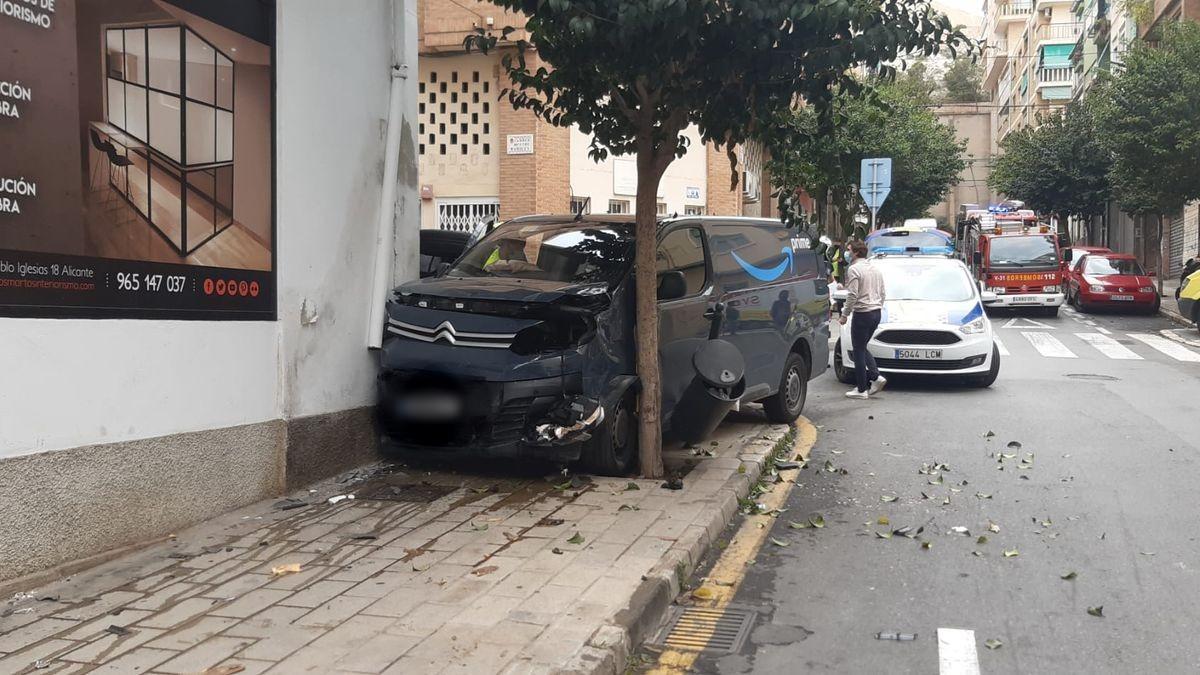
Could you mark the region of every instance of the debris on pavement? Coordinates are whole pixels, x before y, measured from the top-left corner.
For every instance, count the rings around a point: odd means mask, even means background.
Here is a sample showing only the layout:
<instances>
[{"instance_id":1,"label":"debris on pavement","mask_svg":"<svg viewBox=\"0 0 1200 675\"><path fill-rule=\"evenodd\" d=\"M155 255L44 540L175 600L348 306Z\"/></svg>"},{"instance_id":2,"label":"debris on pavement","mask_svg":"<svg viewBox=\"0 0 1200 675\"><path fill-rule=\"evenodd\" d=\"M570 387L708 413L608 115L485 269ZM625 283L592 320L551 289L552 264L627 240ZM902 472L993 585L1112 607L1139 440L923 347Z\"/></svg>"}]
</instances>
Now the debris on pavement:
<instances>
[{"instance_id":1,"label":"debris on pavement","mask_svg":"<svg viewBox=\"0 0 1200 675\"><path fill-rule=\"evenodd\" d=\"M298 563L291 563L272 567L272 576L278 577L301 572L301 565Z\"/></svg>"},{"instance_id":2,"label":"debris on pavement","mask_svg":"<svg viewBox=\"0 0 1200 675\"><path fill-rule=\"evenodd\" d=\"M331 497L327 500L329 504L333 505L341 502L347 500L354 500L354 494L344 494L342 495L338 495Z\"/></svg>"},{"instance_id":3,"label":"debris on pavement","mask_svg":"<svg viewBox=\"0 0 1200 675\"><path fill-rule=\"evenodd\" d=\"M105 630L107 632L117 636L127 636L131 634L130 630L124 627L113 624L108 626Z\"/></svg>"},{"instance_id":4,"label":"debris on pavement","mask_svg":"<svg viewBox=\"0 0 1200 675\"><path fill-rule=\"evenodd\" d=\"M917 633L880 632L875 635L876 640L907 641L913 641L917 639Z\"/></svg>"},{"instance_id":5,"label":"debris on pavement","mask_svg":"<svg viewBox=\"0 0 1200 675\"><path fill-rule=\"evenodd\" d=\"M1061 579L1066 580L1074 580L1079 575L1074 571L1070 571L1060 576Z\"/></svg>"},{"instance_id":6,"label":"debris on pavement","mask_svg":"<svg viewBox=\"0 0 1200 675\"><path fill-rule=\"evenodd\" d=\"M674 476L667 479L660 487L671 490L682 490L684 486L682 478L678 476Z\"/></svg>"},{"instance_id":7,"label":"debris on pavement","mask_svg":"<svg viewBox=\"0 0 1200 675\"><path fill-rule=\"evenodd\" d=\"M1096 617L1103 618L1103 605L1100 606L1090 607L1087 608L1087 613L1092 616Z\"/></svg>"},{"instance_id":8,"label":"debris on pavement","mask_svg":"<svg viewBox=\"0 0 1200 675\"><path fill-rule=\"evenodd\" d=\"M985 646L990 650L995 650L1003 646L1003 640L993 638L985 641Z\"/></svg>"},{"instance_id":9,"label":"debris on pavement","mask_svg":"<svg viewBox=\"0 0 1200 675\"><path fill-rule=\"evenodd\" d=\"M302 508L309 505L306 501L294 498L286 498L277 502L272 506L276 509L284 511Z\"/></svg>"}]
</instances>

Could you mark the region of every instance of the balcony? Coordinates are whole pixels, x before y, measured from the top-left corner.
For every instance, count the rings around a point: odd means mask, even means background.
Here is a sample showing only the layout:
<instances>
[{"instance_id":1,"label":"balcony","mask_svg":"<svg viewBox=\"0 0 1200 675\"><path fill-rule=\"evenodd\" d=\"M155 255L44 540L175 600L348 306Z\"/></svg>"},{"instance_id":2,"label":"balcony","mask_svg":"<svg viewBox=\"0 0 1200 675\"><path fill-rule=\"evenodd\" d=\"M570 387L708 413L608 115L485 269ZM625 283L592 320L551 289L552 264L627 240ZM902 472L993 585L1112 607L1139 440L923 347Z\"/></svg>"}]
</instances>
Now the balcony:
<instances>
[{"instance_id":1,"label":"balcony","mask_svg":"<svg viewBox=\"0 0 1200 675\"><path fill-rule=\"evenodd\" d=\"M997 15L999 21L1023 21L1029 17L1033 10L1033 2L1009 2L997 4Z\"/></svg>"},{"instance_id":2,"label":"balcony","mask_svg":"<svg viewBox=\"0 0 1200 675\"><path fill-rule=\"evenodd\" d=\"M1037 37L1039 41L1046 42L1074 43L1078 38L1081 31L1081 24L1077 23L1062 23L1056 24L1052 23L1039 26L1037 30Z\"/></svg>"},{"instance_id":3,"label":"balcony","mask_svg":"<svg viewBox=\"0 0 1200 675\"><path fill-rule=\"evenodd\" d=\"M1074 69L1068 66L1066 67L1047 67L1039 68L1037 72L1038 86L1053 86L1072 85L1074 80Z\"/></svg>"}]
</instances>

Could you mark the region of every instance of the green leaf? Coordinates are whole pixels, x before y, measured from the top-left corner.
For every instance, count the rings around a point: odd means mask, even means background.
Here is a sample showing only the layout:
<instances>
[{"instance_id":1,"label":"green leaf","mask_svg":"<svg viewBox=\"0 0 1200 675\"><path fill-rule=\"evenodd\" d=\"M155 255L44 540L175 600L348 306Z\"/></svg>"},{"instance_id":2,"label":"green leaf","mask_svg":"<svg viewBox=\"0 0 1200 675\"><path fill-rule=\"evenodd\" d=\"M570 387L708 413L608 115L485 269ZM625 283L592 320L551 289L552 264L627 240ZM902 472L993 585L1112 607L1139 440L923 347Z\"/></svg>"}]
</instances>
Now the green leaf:
<instances>
[{"instance_id":1,"label":"green leaf","mask_svg":"<svg viewBox=\"0 0 1200 675\"><path fill-rule=\"evenodd\" d=\"M578 545L583 543L585 539L579 532L575 532L574 535L567 540L567 543L572 544Z\"/></svg>"},{"instance_id":2,"label":"green leaf","mask_svg":"<svg viewBox=\"0 0 1200 675\"><path fill-rule=\"evenodd\" d=\"M977 544L986 544L988 541L988 537L985 535L980 535L977 539Z\"/></svg>"},{"instance_id":3,"label":"green leaf","mask_svg":"<svg viewBox=\"0 0 1200 675\"><path fill-rule=\"evenodd\" d=\"M1061 579L1066 580L1072 580L1076 579L1078 575L1075 571L1070 571L1060 576Z\"/></svg>"},{"instance_id":4,"label":"green leaf","mask_svg":"<svg viewBox=\"0 0 1200 675\"><path fill-rule=\"evenodd\" d=\"M640 490L639 485L635 482L630 481L625 485L624 491L631 491Z\"/></svg>"},{"instance_id":5,"label":"green leaf","mask_svg":"<svg viewBox=\"0 0 1200 675\"><path fill-rule=\"evenodd\" d=\"M889 495L884 495L880 498L882 502L889 503L896 502L898 499L898 497Z\"/></svg>"},{"instance_id":6,"label":"green leaf","mask_svg":"<svg viewBox=\"0 0 1200 675\"><path fill-rule=\"evenodd\" d=\"M789 527L792 529L807 529L813 527L807 522L803 522L789 521Z\"/></svg>"},{"instance_id":7,"label":"green leaf","mask_svg":"<svg viewBox=\"0 0 1200 675\"><path fill-rule=\"evenodd\" d=\"M780 547L786 547L790 546L790 543L786 542L774 537L770 537L770 542L774 545Z\"/></svg>"},{"instance_id":8,"label":"green leaf","mask_svg":"<svg viewBox=\"0 0 1200 675\"><path fill-rule=\"evenodd\" d=\"M825 521L820 514L816 514L809 517L809 523L815 528L825 528Z\"/></svg>"},{"instance_id":9,"label":"green leaf","mask_svg":"<svg viewBox=\"0 0 1200 675\"><path fill-rule=\"evenodd\" d=\"M989 639L985 641L985 646L990 650L994 650L998 649L1003 646L1003 642L999 639Z\"/></svg>"},{"instance_id":10,"label":"green leaf","mask_svg":"<svg viewBox=\"0 0 1200 675\"><path fill-rule=\"evenodd\" d=\"M1017 549L1011 549L1003 551L1003 556L1007 558L1016 557L1020 554Z\"/></svg>"},{"instance_id":11,"label":"green leaf","mask_svg":"<svg viewBox=\"0 0 1200 675\"><path fill-rule=\"evenodd\" d=\"M1087 607L1087 613L1092 616L1097 617L1103 618L1103 606Z\"/></svg>"}]
</instances>

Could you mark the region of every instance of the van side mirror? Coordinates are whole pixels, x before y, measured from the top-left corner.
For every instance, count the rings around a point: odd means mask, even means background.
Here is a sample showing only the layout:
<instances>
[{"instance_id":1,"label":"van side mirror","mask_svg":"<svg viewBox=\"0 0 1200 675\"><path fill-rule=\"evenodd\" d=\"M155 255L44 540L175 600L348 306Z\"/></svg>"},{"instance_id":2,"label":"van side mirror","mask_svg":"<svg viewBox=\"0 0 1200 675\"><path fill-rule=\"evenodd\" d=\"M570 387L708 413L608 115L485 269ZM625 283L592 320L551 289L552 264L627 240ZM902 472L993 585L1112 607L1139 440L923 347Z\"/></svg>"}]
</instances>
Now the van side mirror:
<instances>
[{"instance_id":1,"label":"van side mirror","mask_svg":"<svg viewBox=\"0 0 1200 675\"><path fill-rule=\"evenodd\" d=\"M678 270L672 270L664 272L658 274L657 300L662 301L677 299L685 296L687 292L687 283L686 278L683 272Z\"/></svg>"},{"instance_id":2,"label":"van side mirror","mask_svg":"<svg viewBox=\"0 0 1200 675\"><path fill-rule=\"evenodd\" d=\"M982 253L979 251L975 251L972 256L973 265L977 266L981 265L983 260L982 257Z\"/></svg>"},{"instance_id":3,"label":"van side mirror","mask_svg":"<svg viewBox=\"0 0 1200 675\"><path fill-rule=\"evenodd\" d=\"M435 274L438 277L444 276L448 273L452 266L450 262L440 262L437 266Z\"/></svg>"},{"instance_id":4,"label":"van side mirror","mask_svg":"<svg viewBox=\"0 0 1200 675\"><path fill-rule=\"evenodd\" d=\"M1071 262L1073 258L1073 249L1069 248L1065 248L1062 253L1062 260L1065 262Z\"/></svg>"}]
</instances>

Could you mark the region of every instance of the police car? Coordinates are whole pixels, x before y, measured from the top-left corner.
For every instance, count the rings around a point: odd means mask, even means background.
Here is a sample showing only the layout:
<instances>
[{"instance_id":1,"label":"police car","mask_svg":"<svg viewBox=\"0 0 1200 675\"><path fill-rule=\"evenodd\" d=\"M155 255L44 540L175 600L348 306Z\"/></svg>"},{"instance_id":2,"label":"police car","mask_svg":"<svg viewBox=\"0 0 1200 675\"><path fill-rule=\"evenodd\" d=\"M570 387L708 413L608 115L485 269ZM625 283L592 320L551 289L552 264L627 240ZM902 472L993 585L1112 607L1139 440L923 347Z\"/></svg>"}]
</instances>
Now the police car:
<instances>
[{"instance_id":1,"label":"police car","mask_svg":"<svg viewBox=\"0 0 1200 675\"><path fill-rule=\"evenodd\" d=\"M994 383L999 373L1000 353L994 342L992 327L983 306L996 301L994 293L980 291L962 261L942 256L885 256L873 256L869 262L883 273L886 298L879 328L867 346L881 372L887 374L950 375L962 378L977 386L987 387ZM846 383L854 383L853 345L849 344L851 319L843 329L835 348L834 369L837 380ZM834 298L844 301L847 291L839 289Z\"/></svg>"}]
</instances>

